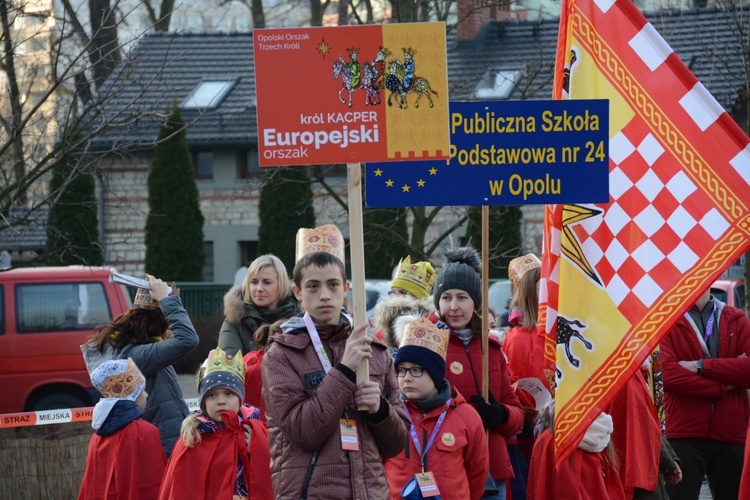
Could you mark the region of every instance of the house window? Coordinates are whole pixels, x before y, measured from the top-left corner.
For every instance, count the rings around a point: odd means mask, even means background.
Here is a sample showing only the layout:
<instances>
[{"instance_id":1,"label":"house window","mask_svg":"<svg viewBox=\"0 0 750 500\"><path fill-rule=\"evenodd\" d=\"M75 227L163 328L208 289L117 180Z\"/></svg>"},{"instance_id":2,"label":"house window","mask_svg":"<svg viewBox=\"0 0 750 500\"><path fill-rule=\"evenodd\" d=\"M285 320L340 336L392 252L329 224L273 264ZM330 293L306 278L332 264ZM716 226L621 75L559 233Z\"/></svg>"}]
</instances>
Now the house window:
<instances>
[{"instance_id":1,"label":"house window","mask_svg":"<svg viewBox=\"0 0 750 500\"><path fill-rule=\"evenodd\" d=\"M504 100L509 98L523 74L522 68L513 68L512 69L488 70L477 85L475 91L475 98Z\"/></svg>"},{"instance_id":2,"label":"house window","mask_svg":"<svg viewBox=\"0 0 750 500\"><path fill-rule=\"evenodd\" d=\"M204 241L203 244L204 254L203 277L204 282L214 282L214 245L212 241Z\"/></svg>"},{"instance_id":3,"label":"house window","mask_svg":"<svg viewBox=\"0 0 750 500\"><path fill-rule=\"evenodd\" d=\"M257 150L241 150L238 152L237 163L237 178L242 179L250 178L261 174L262 170L259 165L258 152Z\"/></svg>"},{"instance_id":4,"label":"house window","mask_svg":"<svg viewBox=\"0 0 750 500\"><path fill-rule=\"evenodd\" d=\"M192 154L192 160L194 171L194 175L196 179L212 179L213 175L213 151L194 151Z\"/></svg>"},{"instance_id":5,"label":"house window","mask_svg":"<svg viewBox=\"0 0 750 500\"><path fill-rule=\"evenodd\" d=\"M258 256L258 241L238 241L239 246L240 260L240 266L245 267L249 266Z\"/></svg>"},{"instance_id":6,"label":"house window","mask_svg":"<svg viewBox=\"0 0 750 500\"><path fill-rule=\"evenodd\" d=\"M193 109L201 110L217 108L229 93L235 84L235 80L231 80L221 79L223 80L205 81L201 81L181 103L181 109Z\"/></svg>"}]
</instances>

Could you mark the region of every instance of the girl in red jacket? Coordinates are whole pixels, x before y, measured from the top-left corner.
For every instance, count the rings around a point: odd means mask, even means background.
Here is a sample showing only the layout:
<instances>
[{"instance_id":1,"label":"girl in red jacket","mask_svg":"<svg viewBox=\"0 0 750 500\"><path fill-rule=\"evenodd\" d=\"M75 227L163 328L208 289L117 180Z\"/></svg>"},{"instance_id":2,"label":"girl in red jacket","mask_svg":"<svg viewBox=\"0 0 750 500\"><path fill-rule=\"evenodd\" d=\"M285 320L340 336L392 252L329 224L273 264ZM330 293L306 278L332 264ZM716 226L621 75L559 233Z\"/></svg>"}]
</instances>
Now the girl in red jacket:
<instances>
[{"instance_id":1,"label":"girl in red jacket","mask_svg":"<svg viewBox=\"0 0 750 500\"><path fill-rule=\"evenodd\" d=\"M270 457L265 424L259 420L259 410L249 405L243 405L245 365L240 352L234 357L228 356L218 347L209 356L198 373L201 411L189 415L183 422L181 439L176 443L165 472L159 496L160 500L190 498L222 500L273 499L270 477Z\"/></svg>"},{"instance_id":2,"label":"girl in red jacket","mask_svg":"<svg viewBox=\"0 0 750 500\"><path fill-rule=\"evenodd\" d=\"M420 482L426 478L421 488L438 488L441 500L476 500L484 494L489 469L487 442L481 419L477 413L445 379L445 361L449 332L437 328L429 319L407 316L399 319L402 325L408 320L395 360L395 365L406 411L411 420L410 443L398 456L386 460L385 465L392 500L404 498L419 498Z\"/></svg>"},{"instance_id":3,"label":"girl in red jacket","mask_svg":"<svg viewBox=\"0 0 750 500\"><path fill-rule=\"evenodd\" d=\"M435 283L434 302L440 316L432 315L431 319L441 328L447 328L450 332L446 361L446 379L474 405L489 433L489 448L490 474L498 486L496 494L484 498L505 499L505 481L514 476L506 444L506 437L514 435L522 430L524 415L521 405L512 387L501 345L493 336L489 337L489 402L482 399L482 342L481 319L477 311L481 310L482 299L481 286L481 260L474 249L466 247L446 252L447 262L441 270Z\"/></svg>"}]
</instances>

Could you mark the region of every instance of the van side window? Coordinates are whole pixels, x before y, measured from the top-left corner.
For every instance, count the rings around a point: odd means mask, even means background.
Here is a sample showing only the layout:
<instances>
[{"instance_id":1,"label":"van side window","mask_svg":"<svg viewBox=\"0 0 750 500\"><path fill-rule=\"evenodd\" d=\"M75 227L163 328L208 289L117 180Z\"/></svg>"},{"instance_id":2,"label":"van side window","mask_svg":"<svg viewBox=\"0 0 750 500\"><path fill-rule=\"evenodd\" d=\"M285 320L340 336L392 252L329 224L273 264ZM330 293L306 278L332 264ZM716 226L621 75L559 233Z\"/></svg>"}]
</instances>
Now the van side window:
<instances>
[{"instance_id":1,"label":"van side window","mask_svg":"<svg viewBox=\"0 0 750 500\"><path fill-rule=\"evenodd\" d=\"M82 330L90 330L99 325L107 323L111 320L111 313L102 283L64 283L19 285L15 286L17 332L21 333Z\"/></svg>"}]
</instances>

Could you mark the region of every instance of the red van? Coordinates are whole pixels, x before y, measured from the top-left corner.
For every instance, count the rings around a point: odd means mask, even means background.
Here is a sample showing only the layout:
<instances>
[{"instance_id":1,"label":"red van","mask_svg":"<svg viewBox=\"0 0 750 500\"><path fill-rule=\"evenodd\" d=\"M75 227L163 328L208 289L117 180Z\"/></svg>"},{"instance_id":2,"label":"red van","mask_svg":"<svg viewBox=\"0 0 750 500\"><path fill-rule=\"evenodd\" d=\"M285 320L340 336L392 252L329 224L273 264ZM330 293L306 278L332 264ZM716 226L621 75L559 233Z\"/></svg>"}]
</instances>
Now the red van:
<instances>
[{"instance_id":1,"label":"red van","mask_svg":"<svg viewBox=\"0 0 750 500\"><path fill-rule=\"evenodd\" d=\"M712 284L711 289L711 294L719 300L731 306L741 309L745 309L745 289L744 280L740 279L719 279Z\"/></svg>"},{"instance_id":2,"label":"red van","mask_svg":"<svg viewBox=\"0 0 750 500\"><path fill-rule=\"evenodd\" d=\"M92 385L83 360L80 347L93 333L97 325L105 324L131 307L130 297L122 286L109 283L109 274L115 269L104 267L55 267L19 268L0 272L0 399L0 413L92 406L100 396Z\"/></svg>"}]
</instances>

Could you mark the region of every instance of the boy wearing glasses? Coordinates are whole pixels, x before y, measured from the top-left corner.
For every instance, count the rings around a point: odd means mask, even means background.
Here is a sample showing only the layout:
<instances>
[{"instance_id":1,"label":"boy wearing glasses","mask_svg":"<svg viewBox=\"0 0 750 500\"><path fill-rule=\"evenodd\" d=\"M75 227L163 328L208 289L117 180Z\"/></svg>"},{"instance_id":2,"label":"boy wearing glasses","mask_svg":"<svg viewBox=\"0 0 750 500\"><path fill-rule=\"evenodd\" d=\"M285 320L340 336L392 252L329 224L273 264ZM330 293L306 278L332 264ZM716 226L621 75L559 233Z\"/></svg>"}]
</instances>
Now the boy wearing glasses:
<instances>
[{"instance_id":1,"label":"boy wearing glasses","mask_svg":"<svg viewBox=\"0 0 750 500\"><path fill-rule=\"evenodd\" d=\"M487 439L481 419L475 409L445 379L445 360L450 332L440 329L428 319L405 316L399 320L403 332L401 346L396 354L395 363L399 386L410 421L410 438L407 447L398 456L386 460L385 464L392 500L403 498L421 498L417 493L438 495L442 500L457 499L480 499L484 493L489 470Z\"/></svg>"},{"instance_id":2,"label":"boy wearing glasses","mask_svg":"<svg viewBox=\"0 0 750 500\"><path fill-rule=\"evenodd\" d=\"M399 404L397 384L392 361L382 344L374 343L365 331L366 323L353 329L350 317L343 308L348 286L344 267L343 238L335 226L330 225L312 230L302 229L298 235L298 259L293 272L293 290L305 313L292 318L280 327L283 333L276 333L266 350L262 364L263 396L266 405L272 481L276 499L381 499L389 497L388 484L384 476L383 458L396 455L406 445L408 437L407 419ZM355 372L363 357L369 360L370 379L357 386ZM367 408L364 412L356 409L363 406Z\"/></svg>"}]
</instances>

